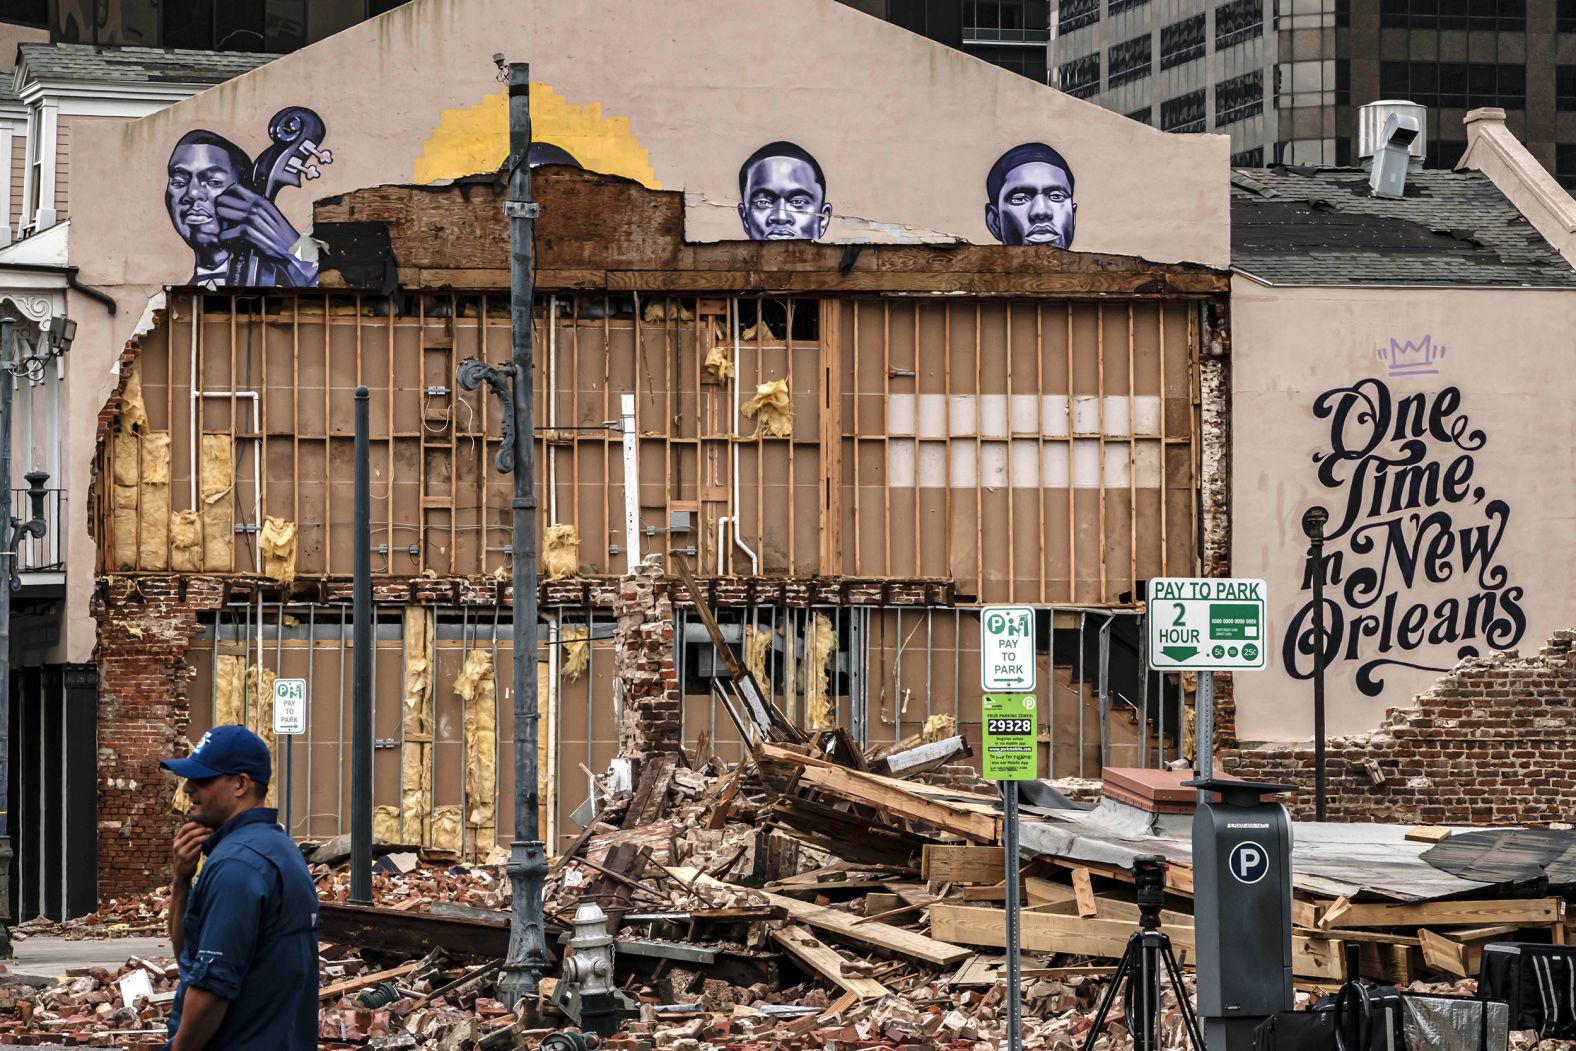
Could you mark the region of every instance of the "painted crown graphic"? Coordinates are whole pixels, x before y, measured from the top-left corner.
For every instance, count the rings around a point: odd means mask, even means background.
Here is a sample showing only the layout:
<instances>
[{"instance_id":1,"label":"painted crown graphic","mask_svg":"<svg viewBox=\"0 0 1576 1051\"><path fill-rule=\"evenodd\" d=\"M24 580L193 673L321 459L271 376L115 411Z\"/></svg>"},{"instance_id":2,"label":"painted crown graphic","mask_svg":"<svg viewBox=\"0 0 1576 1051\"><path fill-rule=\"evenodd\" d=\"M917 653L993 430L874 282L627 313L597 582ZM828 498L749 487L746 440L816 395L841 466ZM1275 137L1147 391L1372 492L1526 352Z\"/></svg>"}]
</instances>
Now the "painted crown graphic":
<instances>
[{"instance_id":1,"label":"painted crown graphic","mask_svg":"<svg viewBox=\"0 0 1576 1051\"><path fill-rule=\"evenodd\" d=\"M1430 334L1425 334L1420 341L1415 343L1409 339L1404 342L1391 337L1388 347L1375 348L1376 357L1387 365L1390 377L1439 374L1435 363L1446 355L1447 349L1443 344L1437 345L1432 342Z\"/></svg>"}]
</instances>

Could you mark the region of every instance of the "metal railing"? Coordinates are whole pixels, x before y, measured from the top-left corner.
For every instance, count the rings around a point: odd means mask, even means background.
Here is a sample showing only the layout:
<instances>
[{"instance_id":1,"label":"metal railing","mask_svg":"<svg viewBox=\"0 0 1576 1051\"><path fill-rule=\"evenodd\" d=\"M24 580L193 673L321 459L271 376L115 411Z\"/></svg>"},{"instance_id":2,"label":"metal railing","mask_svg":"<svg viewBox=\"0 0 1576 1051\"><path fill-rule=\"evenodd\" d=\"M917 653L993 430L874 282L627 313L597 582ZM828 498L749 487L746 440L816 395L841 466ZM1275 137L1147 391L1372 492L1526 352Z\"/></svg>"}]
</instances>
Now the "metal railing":
<instances>
[{"instance_id":1,"label":"metal railing","mask_svg":"<svg viewBox=\"0 0 1576 1051\"><path fill-rule=\"evenodd\" d=\"M1049 41L1049 28L1006 28L975 26L965 26L963 30L963 44L1041 44Z\"/></svg>"},{"instance_id":2,"label":"metal railing","mask_svg":"<svg viewBox=\"0 0 1576 1051\"><path fill-rule=\"evenodd\" d=\"M26 537L18 548L17 565L19 572L57 572L65 569L63 532L64 517L62 510L65 503L65 489L47 489L44 504L44 516L46 531L43 537ZM11 494L12 514L20 519L31 513L27 488L13 488Z\"/></svg>"}]
</instances>

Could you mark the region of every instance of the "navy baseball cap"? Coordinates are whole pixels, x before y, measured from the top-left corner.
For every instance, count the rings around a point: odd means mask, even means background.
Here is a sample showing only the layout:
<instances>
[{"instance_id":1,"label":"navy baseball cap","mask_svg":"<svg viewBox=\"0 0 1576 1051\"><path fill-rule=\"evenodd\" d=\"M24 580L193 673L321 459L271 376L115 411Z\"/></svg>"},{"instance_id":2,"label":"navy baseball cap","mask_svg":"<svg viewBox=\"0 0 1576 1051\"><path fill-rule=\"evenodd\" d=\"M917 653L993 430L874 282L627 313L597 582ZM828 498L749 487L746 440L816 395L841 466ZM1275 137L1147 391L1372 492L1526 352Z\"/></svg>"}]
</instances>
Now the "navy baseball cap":
<instances>
[{"instance_id":1,"label":"navy baseball cap","mask_svg":"<svg viewBox=\"0 0 1576 1051\"><path fill-rule=\"evenodd\" d=\"M162 767L184 779L203 779L229 774L246 773L255 783L268 784L271 774L271 758L265 742L255 733L242 725L220 725L206 732L188 757L161 760Z\"/></svg>"}]
</instances>

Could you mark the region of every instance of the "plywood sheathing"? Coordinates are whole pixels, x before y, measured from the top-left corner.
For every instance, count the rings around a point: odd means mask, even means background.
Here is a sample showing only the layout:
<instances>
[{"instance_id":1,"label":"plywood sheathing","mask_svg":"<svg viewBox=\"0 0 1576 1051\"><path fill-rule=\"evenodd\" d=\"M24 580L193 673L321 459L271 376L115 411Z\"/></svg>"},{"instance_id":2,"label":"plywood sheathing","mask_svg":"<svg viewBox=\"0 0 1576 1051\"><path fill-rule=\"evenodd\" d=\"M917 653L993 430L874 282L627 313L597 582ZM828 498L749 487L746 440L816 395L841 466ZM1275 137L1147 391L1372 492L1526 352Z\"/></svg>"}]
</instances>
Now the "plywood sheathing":
<instances>
[{"instance_id":1,"label":"plywood sheathing","mask_svg":"<svg viewBox=\"0 0 1576 1051\"><path fill-rule=\"evenodd\" d=\"M230 498L234 483L233 439L231 435L222 433L203 433L201 446L200 485L204 541L204 567L211 571L230 571L233 563L234 522L233 502Z\"/></svg>"},{"instance_id":2,"label":"plywood sheathing","mask_svg":"<svg viewBox=\"0 0 1576 1051\"><path fill-rule=\"evenodd\" d=\"M267 576L286 583L295 580L296 570L297 524L271 515L266 517L259 538L259 545L263 558L263 573Z\"/></svg>"},{"instance_id":3,"label":"plywood sheathing","mask_svg":"<svg viewBox=\"0 0 1576 1051\"><path fill-rule=\"evenodd\" d=\"M497 768L496 764L497 712L493 657L490 650L474 649L468 653L453 688L462 701L466 768L465 775L466 804L464 850L468 856L481 858L491 853L496 833Z\"/></svg>"},{"instance_id":4,"label":"plywood sheathing","mask_svg":"<svg viewBox=\"0 0 1576 1051\"><path fill-rule=\"evenodd\" d=\"M557 523L548 526L544 534L541 562L546 578L553 580L577 575L579 564L579 537L577 528L571 524Z\"/></svg>"},{"instance_id":5,"label":"plywood sheathing","mask_svg":"<svg viewBox=\"0 0 1576 1051\"><path fill-rule=\"evenodd\" d=\"M757 385L756 394L742 406L742 411L745 416L755 419L757 423L756 437L789 437L792 433L793 408L786 380L772 380Z\"/></svg>"},{"instance_id":6,"label":"plywood sheathing","mask_svg":"<svg viewBox=\"0 0 1576 1051\"><path fill-rule=\"evenodd\" d=\"M399 838L403 843L429 844L431 818L429 786L431 782L433 738L433 678L434 632L433 612L429 607L411 606L404 610L403 637L405 641L402 717L401 792Z\"/></svg>"},{"instance_id":7,"label":"plywood sheathing","mask_svg":"<svg viewBox=\"0 0 1576 1051\"><path fill-rule=\"evenodd\" d=\"M836 725L836 718L829 695L831 660L836 648L836 639L830 619L824 614L816 613L812 619L806 642L806 661L805 693L808 728L813 730L830 729Z\"/></svg>"}]
</instances>

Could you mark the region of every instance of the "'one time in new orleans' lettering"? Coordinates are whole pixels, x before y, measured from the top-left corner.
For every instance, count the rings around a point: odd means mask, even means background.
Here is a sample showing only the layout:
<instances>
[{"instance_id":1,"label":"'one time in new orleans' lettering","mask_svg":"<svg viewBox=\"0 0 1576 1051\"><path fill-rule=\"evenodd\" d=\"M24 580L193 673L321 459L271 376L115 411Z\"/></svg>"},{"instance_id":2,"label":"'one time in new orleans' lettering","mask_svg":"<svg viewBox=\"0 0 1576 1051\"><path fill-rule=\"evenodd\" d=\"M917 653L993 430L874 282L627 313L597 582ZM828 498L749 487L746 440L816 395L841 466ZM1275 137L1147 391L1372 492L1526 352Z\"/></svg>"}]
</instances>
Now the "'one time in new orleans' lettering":
<instances>
[{"instance_id":1,"label":"'one time in new orleans' lettering","mask_svg":"<svg viewBox=\"0 0 1576 1051\"><path fill-rule=\"evenodd\" d=\"M1447 669L1403 659L1422 647L1453 647L1452 659L1479 655L1478 643L1499 651L1515 647L1526 629L1522 587L1512 584L1498 554L1510 519L1511 507L1474 482L1477 454L1488 440L1462 410L1459 388L1398 396L1382 380L1370 378L1322 393L1313 405L1316 418L1329 421L1328 448L1314 455L1318 482L1332 494L1326 538L1325 613L1327 666L1358 661L1356 681L1363 694L1376 697L1385 685L1379 671L1390 664L1439 672ZM1284 667L1297 680L1311 677L1314 646L1311 599L1296 612L1282 645ZM1301 585L1305 593L1312 588L1311 565Z\"/></svg>"}]
</instances>

